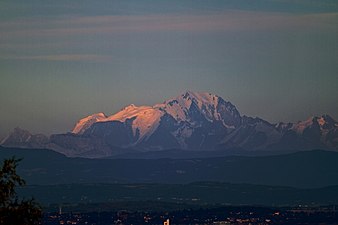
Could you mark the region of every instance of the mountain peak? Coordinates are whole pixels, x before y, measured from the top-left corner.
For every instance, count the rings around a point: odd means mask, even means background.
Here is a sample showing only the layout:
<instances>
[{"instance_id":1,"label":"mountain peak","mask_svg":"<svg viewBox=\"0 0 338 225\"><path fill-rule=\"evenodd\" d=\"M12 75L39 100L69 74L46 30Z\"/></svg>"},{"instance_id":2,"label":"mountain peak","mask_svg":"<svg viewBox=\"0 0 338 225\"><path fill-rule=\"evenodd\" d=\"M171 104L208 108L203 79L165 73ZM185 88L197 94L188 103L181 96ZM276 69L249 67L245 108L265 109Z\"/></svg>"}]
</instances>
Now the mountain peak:
<instances>
[{"instance_id":1,"label":"mountain peak","mask_svg":"<svg viewBox=\"0 0 338 225\"><path fill-rule=\"evenodd\" d=\"M133 104L131 104L127 106L122 109L121 111L126 110L126 111L131 110L133 110L139 107Z\"/></svg>"},{"instance_id":2,"label":"mountain peak","mask_svg":"<svg viewBox=\"0 0 338 225\"><path fill-rule=\"evenodd\" d=\"M317 122L320 126L321 128L326 129L338 128L338 122L336 121L330 116L326 114L325 114L320 117L316 118Z\"/></svg>"},{"instance_id":3,"label":"mountain peak","mask_svg":"<svg viewBox=\"0 0 338 225\"><path fill-rule=\"evenodd\" d=\"M338 127L338 123L330 116L326 114L325 114L321 116L312 116L307 119L308 120L300 121L293 125L293 129L298 133L303 133L305 129L315 126L322 130L329 129L333 129Z\"/></svg>"},{"instance_id":4,"label":"mountain peak","mask_svg":"<svg viewBox=\"0 0 338 225\"><path fill-rule=\"evenodd\" d=\"M99 122L105 120L107 117L104 113L100 112L102 113L97 113L86 117L78 121L72 131L72 133L79 134L81 134L93 124L97 122Z\"/></svg>"},{"instance_id":5,"label":"mountain peak","mask_svg":"<svg viewBox=\"0 0 338 225\"><path fill-rule=\"evenodd\" d=\"M8 147L33 147L40 148L44 146L48 141L48 139L45 135L41 134L34 134L36 135L31 134L28 130L23 129L19 127L17 127L13 129L13 130L10 134L1 141L0 145L2 145Z\"/></svg>"},{"instance_id":6,"label":"mountain peak","mask_svg":"<svg viewBox=\"0 0 338 225\"><path fill-rule=\"evenodd\" d=\"M238 126L240 122L240 115L235 106L216 95L206 92L197 92L187 91L174 98L168 100L161 104L154 106L169 114L177 121L189 121L187 122L205 121L205 120L210 122L221 121L225 127L229 127Z\"/></svg>"},{"instance_id":7,"label":"mountain peak","mask_svg":"<svg viewBox=\"0 0 338 225\"><path fill-rule=\"evenodd\" d=\"M335 121L331 116L327 114L323 114L321 117L321 119L325 120L327 123L332 124L336 124L337 127L338 125L337 121Z\"/></svg>"},{"instance_id":8,"label":"mountain peak","mask_svg":"<svg viewBox=\"0 0 338 225\"><path fill-rule=\"evenodd\" d=\"M206 92L200 92L186 91L176 98L181 98L189 100L193 100L193 99L199 102L209 104L214 102L219 98L220 98L219 96Z\"/></svg>"},{"instance_id":9,"label":"mountain peak","mask_svg":"<svg viewBox=\"0 0 338 225\"><path fill-rule=\"evenodd\" d=\"M17 142L23 142L29 140L31 133L27 130L25 130L19 127L15 127L12 132L3 139L0 144L2 145L6 145L8 143L13 141L11 140L15 140Z\"/></svg>"}]
</instances>

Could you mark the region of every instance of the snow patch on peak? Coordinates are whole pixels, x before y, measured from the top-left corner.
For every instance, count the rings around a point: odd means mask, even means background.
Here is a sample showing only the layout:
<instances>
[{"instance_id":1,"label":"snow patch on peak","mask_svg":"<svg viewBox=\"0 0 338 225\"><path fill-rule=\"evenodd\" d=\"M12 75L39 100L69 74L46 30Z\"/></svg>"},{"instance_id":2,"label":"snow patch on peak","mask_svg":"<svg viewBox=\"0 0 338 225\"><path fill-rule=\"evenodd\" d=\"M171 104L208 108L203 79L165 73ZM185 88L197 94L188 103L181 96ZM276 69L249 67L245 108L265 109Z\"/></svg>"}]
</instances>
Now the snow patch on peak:
<instances>
[{"instance_id":1,"label":"snow patch on peak","mask_svg":"<svg viewBox=\"0 0 338 225\"><path fill-rule=\"evenodd\" d=\"M323 130L326 125L329 125L334 126L335 124L334 120L330 121L330 117L326 116L319 116L321 117L315 116L313 116L304 121L301 121L293 125L293 128L297 133L302 134L306 128L307 128L313 125L314 124L318 124L321 130Z\"/></svg>"},{"instance_id":2,"label":"snow patch on peak","mask_svg":"<svg viewBox=\"0 0 338 225\"><path fill-rule=\"evenodd\" d=\"M293 127L294 124L290 123L278 122L280 123L274 124L275 128L279 131L284 132L287 130L288 130Z\"/></svg>"},{"instance_id":3,"label":"snow patch on peak","mask_svg":"<svg viewBox=\"0 0 338 225\"><path fill-rule=\"evenodd\" d=\"M73 129L72 133L78 134L82 134L95 123L100 122L117 121L124 122L128 119L132 119L132 126L133 132L135 136L139 133L139 137L138 141L150 136L156 129L160 123L160 119L163 114L163 112L158 109L148 106L136 106L133 104L125 107L120 111L108 117L104 113L99 113L88 116L80 120Z\"/></svg>"},{"instance_id":4,"label":"snow patch on peak","mask_svg":"<svg viewBox=\"0 0 338 225\"><path fill-rule=\"evenodd\" d=\"M317 117L317 121L320 126L324 126L326 122L324 118L322 117L318 118Z\"/></svg>"},{"instance_id":5,"label":"snow patch on peak","mask_svg":"<svg viewBox=\"0 0 338 225\"><path fill-rule=\"evenodd\" d=\"M72 133L77 134L81 134L93 124L97 122L103 121L108 117L103 113L97 113L92 115L91 115L84 118L78 121L72 131Z\"/></svg>"},{"instance_id":6,"label":"snow patch on peak","mask_svg":"<svg viewBox=\"0 0 338 225\"><path fill-rule=\"evenodd\" d=\"M155 105L154 107L164 111L171 115L178 121L185 121L189 120L189 110L194 103L202 113L207 119L211 121L215 119L220 119L216 112L217 107L219 102L219 97L206 92L202 93L198 92L187 91L176 97L166 101L162 104Z\"/></svg>"},{"instance_id":7,"label":"snow patch on peak","mask_svg":"<svg viewBox=\"0 0 338 225\"><path fill-rule=\"evenodd\" d=\"M219 97L215 95L211 94L207 92L194 92L188 91L184 94L181 95L184 96L189 96L193 99L197 100L198 102L206 104L215 103L217 104L217 101Z\"/></svg>"},{"instance_id":8,"label":"snow patch on peak","mask_svg":"<svg viewBox=\"0 0 338 225\"><path fill-rule=\"evenodd\" d=\"M131 104L127 106L122 109L121 111L128 111L133 110L139 107L135 106L137 105Z\"/></svg>"},{"instance_id":9,"label":"snow patch on peak","mask_svg":"<svg viewBox=\"0 0 338 225\"><path fill-rule=\"evenodd\" d=\"M138 107L132 104L124 108L120 111L115 114L108 117L107 120L108 121L113 121L115 120L123 122L127 119L134 118L132 117L136 117L147 111L152 110L153 108L149 106L142 106Z\"/></svg>"},{"instance_id":10,"label":"snow patch on peak","mask_svg":"<svg viewBox=\"0 0 338 225\"><path fill-rule=\"evenodd\" d=\"M128 119L130 119L134 118L133 122L132 123L132 127L134 135L136 135L138 129L138 131L140 136L139 137L138 142L146 137L148 137L155 131L159 124L161 116L163 115L163 112L153 107L147 106L142 106L138 107L134 105L129 105L131 106L126 107L121 111L109 117L108 117L106 121L119 121L124 122Z\"/></svg>"},{"instance_id":11,"label":"snow patch on peak","mask_svg":"<svg viewBox=\"0 0 338 225\"><path fill-rule=\"evenodd\" d=\"M292 129L296 131L298 134L302 134L306 128L311 126L312 125L314 121L314 117L313 116L304 121L300 121L297 123L293 125Z\"/></svg>"},{"instance_id":12,"label":"snow patch on peak","mask_svg":"<svg viewBox=\"0 0 338 225\"><path fill-rule=\"evenodd\" d=\"M217 107L219 99L220 98L216 95L211 94L206 92L196 92L188 91L175 98L178 100L180 100L184 102L186 101L189 102L193 102L198 105L198 106L200 110L203 106L204 105L212 105L216 107Z\"/></svg>"},{"instance_id":13,"label":"snow patch on peak","mask_svg":"<svg viewBox=\"0 0 338 225\"><path fill-rule=\"evenodd\" d=\"M328 115L324 115L320 116L312 116L308 118L308 119L304 121L300 121L292 125L289 129L290 130L292 130L301 135L302 133L303 135L304 130L308 128L312 128L319 129L321 133L321 134L325 136L331 129L335 129L338 127L338 123L331 117Z\"/></svg>"},{"instance_id":14,"label":"snow patch on peak","mask_svg":"<svg viewBox=\"0 0 338 225\"><path fill-rule=\"evenodd\" d=\"M182 121L186 121L190 122L196 120L193 117L197 110L199 114L203 116L207 121L212 122L217 121L221 121L226 128L232 129L236 127L240 124L241 117L235 106L228 102L224 100L220 97L206 92L197 92L187 91L176 97L168 100L161 104L155 105L154 107L158 108L172 116L178 122Z\"/></svg>"},{"instance_id":15,"label":"snow patch on peak","mask_svg":"<svg viewBox=\"0 0 338 225\"><path fill-rule=\"evenodd\" d=\"M338 122L334 120L331 116L327 115L323 115L318 119L318 123L322 124L320 125L322 126L327 125L331 127L331 126L336 127L338 127Z\"/></svg>"}]
</instances>

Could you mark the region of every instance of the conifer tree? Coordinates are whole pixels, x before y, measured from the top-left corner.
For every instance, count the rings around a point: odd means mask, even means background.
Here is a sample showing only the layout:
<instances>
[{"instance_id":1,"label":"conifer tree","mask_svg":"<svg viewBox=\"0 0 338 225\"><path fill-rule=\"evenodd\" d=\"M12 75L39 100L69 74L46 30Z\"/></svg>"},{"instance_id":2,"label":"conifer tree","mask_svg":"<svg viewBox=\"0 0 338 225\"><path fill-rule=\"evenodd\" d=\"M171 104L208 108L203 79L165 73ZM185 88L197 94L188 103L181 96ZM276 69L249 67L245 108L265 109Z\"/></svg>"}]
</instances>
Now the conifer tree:
<instances>
[{"instance_id":1,"label":"conifer tree","mask_svg":"<svg viewBox=\"0 0 338 225\"><path fill-rule=\"evenodd\" d=\"M32 225L39 224L42 216L42 212L41 208L37 202L33 199L19 199L16 190L17 187L24 186L25 182L16 172L17 165L20 160L14 158L4 160L2 167L0 171L0 225L8 225L12 224L19 225Z\"/></svg>"}]
</instances>

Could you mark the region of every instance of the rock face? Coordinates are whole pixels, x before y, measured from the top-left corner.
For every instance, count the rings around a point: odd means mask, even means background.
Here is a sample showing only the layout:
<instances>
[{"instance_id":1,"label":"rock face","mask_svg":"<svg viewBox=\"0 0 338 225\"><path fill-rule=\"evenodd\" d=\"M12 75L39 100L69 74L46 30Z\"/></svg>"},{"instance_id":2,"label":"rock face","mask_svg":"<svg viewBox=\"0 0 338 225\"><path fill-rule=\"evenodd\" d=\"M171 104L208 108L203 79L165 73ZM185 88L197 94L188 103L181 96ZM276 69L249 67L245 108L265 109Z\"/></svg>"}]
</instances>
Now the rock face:
<instances>
[{"instance_id":1,"label":"rock face","mask_svg":"<svg viewBox=\"0 0 338 225\"><path fill-rule=\"evenodd\" d=\"M51 148L70 156L97 157L110 156L125 153L129 151L157 151L169 149L195 150L204 151L238 149L246 151L268 150L308 150L316 148L334 150L338 150L338 123L328 115L317 117L312 117L307 120L296 123L284 123L272 124L260 118L241 116L235 106L216 95L208 93L199 93L187 91L177 97L153 106L140 106L130 105L115 114L108 116L102 113L91 115L78 121L71 133L63 134L55 134L48 138L27 133L16 130L6 139L1 144L5 146L26 147L34 146Z\"/></svg>"}]
</instances>

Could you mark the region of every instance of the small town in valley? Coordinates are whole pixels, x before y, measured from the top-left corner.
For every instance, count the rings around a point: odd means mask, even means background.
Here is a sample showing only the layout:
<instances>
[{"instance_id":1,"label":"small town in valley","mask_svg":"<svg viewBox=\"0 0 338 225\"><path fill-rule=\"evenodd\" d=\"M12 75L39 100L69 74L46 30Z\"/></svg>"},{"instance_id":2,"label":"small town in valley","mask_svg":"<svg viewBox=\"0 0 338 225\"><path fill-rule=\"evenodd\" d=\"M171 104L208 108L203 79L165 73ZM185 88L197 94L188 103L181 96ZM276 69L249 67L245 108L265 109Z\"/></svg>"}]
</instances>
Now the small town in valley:
<instances>
[{"instance_id":1,"label":"small town in valley","mask_svg":"<svg viewBox=\"0 0 338 225\"><path fill-rule=\"evenodd\" d=\"M62 212L62 210L55 212L45 213L43 220L43 224L50 225L66 225L70 224L83 225L169 225L191 224L198 225L223 225L227 224L232 225L263 225L278 224L282 225L289 224L307 224L311 225L320 224L337 224L338 218L337 206L313 207L302 206L290 208L248 207L250 206L234 207L221 207L205 209L189 210L183 210L167 212L132 212L124 210L116 212Z\"/></svg>"}]
</instances>

